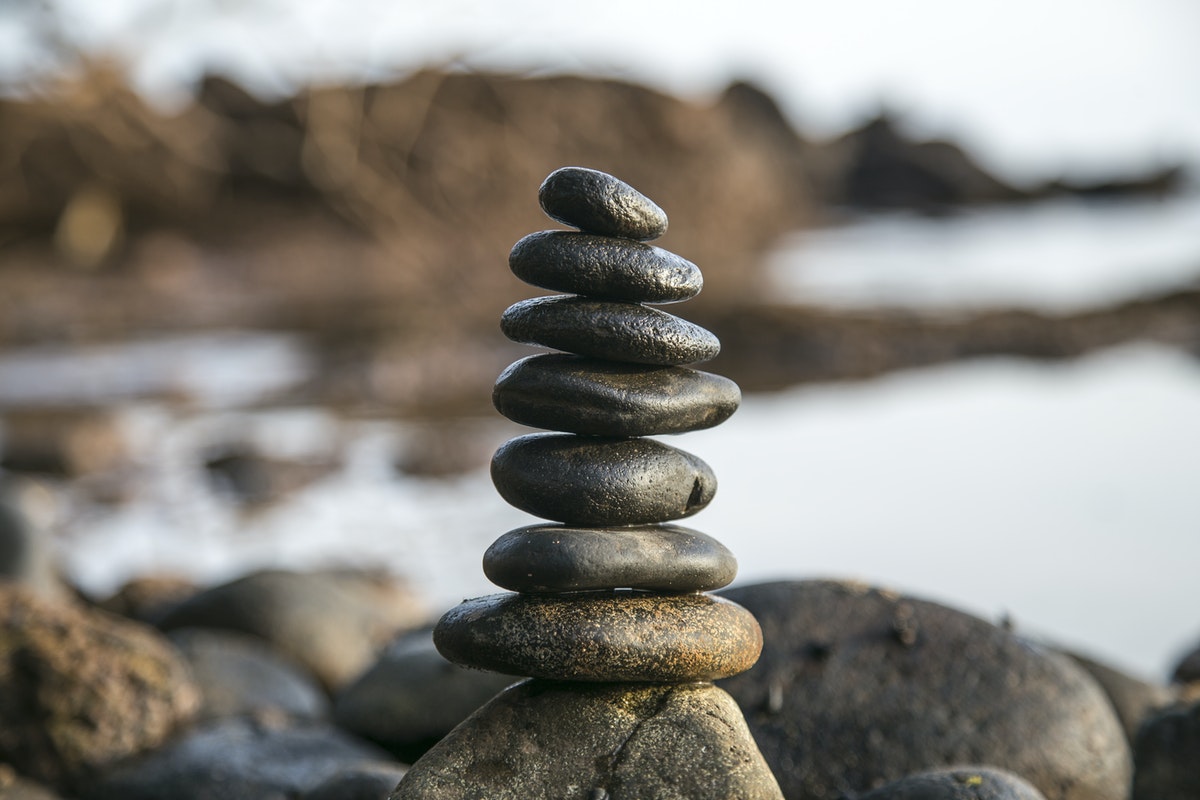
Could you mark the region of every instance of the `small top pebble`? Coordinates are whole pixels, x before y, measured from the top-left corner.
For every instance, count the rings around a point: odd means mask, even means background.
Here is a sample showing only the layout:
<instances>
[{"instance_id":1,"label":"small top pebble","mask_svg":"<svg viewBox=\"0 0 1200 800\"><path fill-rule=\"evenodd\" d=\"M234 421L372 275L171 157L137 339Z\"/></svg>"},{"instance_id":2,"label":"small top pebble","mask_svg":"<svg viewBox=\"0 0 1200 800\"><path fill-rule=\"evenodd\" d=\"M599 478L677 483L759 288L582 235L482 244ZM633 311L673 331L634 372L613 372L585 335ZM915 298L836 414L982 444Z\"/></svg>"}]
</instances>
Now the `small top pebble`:
<instances>
[{"instance_id":1,"label":"small top pebble","mask_svg":"<svg viewBox=\"0 0 1200 800\"><path fill-rule=\"evenodd\" d=\"M666 231L668 222L666 214L653 202L625 182L600 171L578 167L565 167L552 172L539 188L539 202L546 214L558 221L590 233L646 241L658 238Z\"/></svg>"}]
</instances>

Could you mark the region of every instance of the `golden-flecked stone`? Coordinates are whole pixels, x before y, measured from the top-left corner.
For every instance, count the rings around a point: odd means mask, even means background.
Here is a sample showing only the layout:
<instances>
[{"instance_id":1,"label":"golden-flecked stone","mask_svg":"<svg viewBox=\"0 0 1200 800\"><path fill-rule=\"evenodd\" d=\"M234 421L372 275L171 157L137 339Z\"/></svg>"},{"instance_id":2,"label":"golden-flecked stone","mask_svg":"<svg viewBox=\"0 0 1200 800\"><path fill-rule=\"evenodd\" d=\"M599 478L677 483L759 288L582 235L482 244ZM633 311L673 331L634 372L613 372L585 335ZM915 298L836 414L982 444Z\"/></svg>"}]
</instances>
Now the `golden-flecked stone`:
<instances>
[{"instance_id":1,"label":"golden-flecked stone","mask_svg":"<svg viewBox=\"0 0 1200 800\"><path fill-rule=\"evenodd\" d=\"M499 594L468 600L446 613L435 628L434 639L439 650L448 660L462 665L517 675L564 680L600 682L678 682L712 680L739 674L754 665L762 648L761 630L753 616L735 603L708 595L659 595L627 591L551 595Z\"/></svg>"}]
</instances>

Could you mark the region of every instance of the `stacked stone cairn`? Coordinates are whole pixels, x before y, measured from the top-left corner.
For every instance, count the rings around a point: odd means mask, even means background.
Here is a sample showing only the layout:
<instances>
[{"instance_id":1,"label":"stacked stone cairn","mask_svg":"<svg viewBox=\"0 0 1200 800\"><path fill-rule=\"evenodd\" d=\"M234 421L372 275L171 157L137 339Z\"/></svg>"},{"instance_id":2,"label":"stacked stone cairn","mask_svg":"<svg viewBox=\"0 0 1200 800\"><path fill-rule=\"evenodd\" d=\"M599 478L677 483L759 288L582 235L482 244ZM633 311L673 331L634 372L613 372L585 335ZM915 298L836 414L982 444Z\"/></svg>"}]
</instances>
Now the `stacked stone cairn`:
<instances>
[{"instance_id":1,"label":"stacked stone cairn","mask_svg":"<svg viewBox=\"0 0 1200 800\"><path fill-rule=\"evenodd\" d=\"M554 432L518 436L501 446L491 462L494 485L509 504L555 523L526 526L503 535L484 554L484 574L509 592L465 601L442 617L433 634L440 653L456 664L532 678L503 692L453 731L411 768L392 798L577 798L584 800L635 798L780 798L779 790L732 699L710 682L750 669L762 649L761 630L748 610L706 592L729 584L737 569L732 553L710 536L669 523L700 511L712 500L717 483L709 466L692 455L647 437L709 428L726 420L740 404L739 388L726 378L684 367L716 356L720 343L709 331L648 305L684 301L700 292L703 278L694 263L646 243L665 232L668 219L659 207L628 185L602 172L568 166L549 175L538 194L547 215L580 231L541 231L519 240L509 257L515 275L538 288L571 293L521 301L504 312L501 329L512 340L562 351L523 358L501 373L492 396L497 409L514 422Z\"/></svg>"}]
</instances>

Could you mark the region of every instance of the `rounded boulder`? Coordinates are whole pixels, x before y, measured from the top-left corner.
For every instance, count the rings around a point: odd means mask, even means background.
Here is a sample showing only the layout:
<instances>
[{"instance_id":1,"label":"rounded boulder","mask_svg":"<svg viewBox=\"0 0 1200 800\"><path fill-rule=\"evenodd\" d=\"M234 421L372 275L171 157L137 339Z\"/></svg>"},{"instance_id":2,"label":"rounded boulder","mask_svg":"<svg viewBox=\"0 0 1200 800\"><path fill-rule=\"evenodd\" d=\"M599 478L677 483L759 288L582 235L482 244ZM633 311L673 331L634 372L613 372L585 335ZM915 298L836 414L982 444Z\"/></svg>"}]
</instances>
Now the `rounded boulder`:
<instances>
[{"instance_id":1,"label":"rounded boulder","mask_svg":"<svg viewBox=\"0 0 1200 800\"><path fill-rule=\"evenodd\" d=\"M761 660L752 670L721 683L741 705L748 723L788 797L836 797L839 792L854 793L933 767L984 763L1023 776L1050 800L1123 800L1130 781L1130 758L1122 727L1099 685L1066 657L1034 645L997 626L946 606L859 584L830 581L792 581L735 587L721 593L750 610L762 625L765 644Z\"/></svg>"}]
</instances>

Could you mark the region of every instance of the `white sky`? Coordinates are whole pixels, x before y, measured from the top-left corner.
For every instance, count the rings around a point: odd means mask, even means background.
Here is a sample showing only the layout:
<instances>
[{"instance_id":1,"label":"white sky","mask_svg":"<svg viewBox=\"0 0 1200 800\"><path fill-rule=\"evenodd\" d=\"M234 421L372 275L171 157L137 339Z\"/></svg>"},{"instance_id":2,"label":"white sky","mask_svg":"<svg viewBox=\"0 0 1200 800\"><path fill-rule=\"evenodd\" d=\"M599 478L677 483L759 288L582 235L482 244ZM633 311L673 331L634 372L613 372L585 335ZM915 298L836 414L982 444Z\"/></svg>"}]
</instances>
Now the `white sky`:
<instances>
[{"instance_id":1,"label":"white sky","mask_svg":"<svg viewBox=\"0 0 1200 800\"><path fill-rule=\"evenodd\" d=\"M662 2L619 0L583 5L543 0L410 2L406 0L111 0L105 3L62 0L76 34L95 44L133 54L140 85L160 95L193 78L205 64L277 89L299 80L383 76L458 57L472 66L613 73L695 97L716 91L734 75L749 76L774 92L803 129L823 136L852 124L885 99L918 133L956 136L994 166L1019 179L1051 176L1063 171L1101 173L1159 163L1183 156L1200 163L1200 3L1186 0L834 0L782 3L769 0Z\"/></svg>"}]
</instances>

